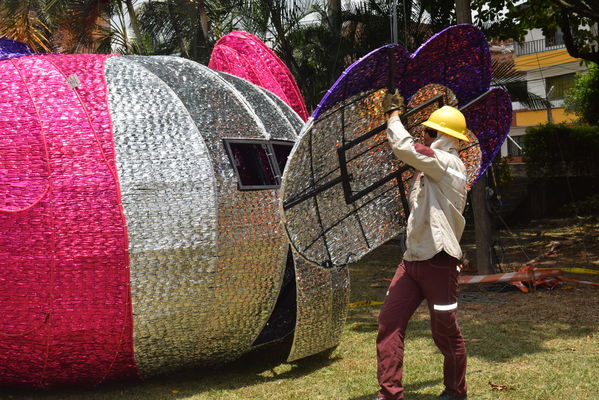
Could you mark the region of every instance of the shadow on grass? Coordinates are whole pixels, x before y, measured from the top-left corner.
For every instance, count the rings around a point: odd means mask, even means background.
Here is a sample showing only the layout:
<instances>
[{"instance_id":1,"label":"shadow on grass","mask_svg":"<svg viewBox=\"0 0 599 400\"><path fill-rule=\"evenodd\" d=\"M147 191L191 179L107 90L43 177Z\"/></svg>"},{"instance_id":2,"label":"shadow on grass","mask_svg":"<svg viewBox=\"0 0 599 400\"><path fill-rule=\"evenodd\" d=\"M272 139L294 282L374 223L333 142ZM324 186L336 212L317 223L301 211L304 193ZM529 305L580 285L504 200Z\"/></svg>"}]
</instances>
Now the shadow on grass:
<instances>
[{"instance_id":1,"label":"shadow on grass","mask_svg":"<svg viewBox=\"0 0 599 400\"><path fill-rule=\"evenodd\" d=\"M45 390L5 389L0 394L0 400L52 400L107 399L156 400L187 398L207 392L229 391L277 380L296 379L337 362L341 357L332 356L333 349L290 363L284 362L290 346L290 341L259 348L228 364L209 368L195 368L185 369L136 382L112 382L104 383L97 387L82 387L54 388ZM280 368L283 364L287 368Z\"/></svg>"},{"instance_id":2,"label":"shadow on grass","mask_svg":"<svg viewBox=\"0 0 599 400\"><path fill-rule=\"evenodd\" d=\"M554 292L548 300L546 296L535 296L534 292L528 295L530 299L525 302L520 292L504 293L500 298L493 292L484 290L473 293L461 291L461 304L468 308L467 300L473 303L478 303L478 314L460 316L460 326L465 338L469 356L481 358L490 361L504 362L516 359L522 355L554 351L547 347L547 342L557 338L574 339L584 337L595 333L599 327L599 320L575 312L574 308L586 308L592 311L594 302L581 298L573 302L564 301L568 295L571 300L574 293ZM350 266L350 274L352 281L351 301L383 300L389 284L387 280L393 276L397 264L400 260L397 243L391 242L371 252L358 262ZM378 328L377 319L379 307L349 309L347 322L350 332L377 334ZM411 319L406 334L407 338L431 338L429 317L423 320L421 312L418 318ZM512 309L512 301L520 307ZM594 291L591 296L596 296Z\"/></svg>"},{"instance_id":3,"label":"shadow on grass","mask_svg":"<svg viewBox=\"0 0 599 400\"><path fill-rule=\"evenodd\" d=\"M490 361L503 362L518 358L526 354L553 351L547 348L546 342L556 338L579 338L594 334L599 324L595 323L588 325L580 326L576 323L559 323L550 320L538 321L531 316L531 320L517 320L507 317L503 319L487 320L470 317L462 319L459 323L466 342L467 351L469 355ZM378 327L377 321L366 314L350 314L348 320L349 330L355 332L370 332L376 334ZM432 338L431 334L430 323L428 319L411 319L407 329L406 336L408 340L418 338ZM409 352L409 344L406 347Z\"/></svg>"}]
</instances>

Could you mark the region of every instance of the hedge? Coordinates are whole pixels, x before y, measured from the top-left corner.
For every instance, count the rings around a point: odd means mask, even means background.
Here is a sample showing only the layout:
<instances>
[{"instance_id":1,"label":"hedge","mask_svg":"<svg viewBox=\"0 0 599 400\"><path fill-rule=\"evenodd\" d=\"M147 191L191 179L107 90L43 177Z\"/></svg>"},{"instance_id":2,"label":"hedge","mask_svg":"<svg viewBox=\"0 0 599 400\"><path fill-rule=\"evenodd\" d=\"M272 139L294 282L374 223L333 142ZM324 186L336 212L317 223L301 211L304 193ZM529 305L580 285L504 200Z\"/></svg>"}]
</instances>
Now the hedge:
<instances>
[{"instance_id":1,"label":"hedge","mask_svg":"<svg viewBox=\"0 0 599 400\"><path fill-rule=\"evenodd\" d=\"M593 177L599 175L599 126L587 126L560 124L546 124L528 128L522 139L524 157L529 177L587 176Z\"/></svg>"}]
</instances>

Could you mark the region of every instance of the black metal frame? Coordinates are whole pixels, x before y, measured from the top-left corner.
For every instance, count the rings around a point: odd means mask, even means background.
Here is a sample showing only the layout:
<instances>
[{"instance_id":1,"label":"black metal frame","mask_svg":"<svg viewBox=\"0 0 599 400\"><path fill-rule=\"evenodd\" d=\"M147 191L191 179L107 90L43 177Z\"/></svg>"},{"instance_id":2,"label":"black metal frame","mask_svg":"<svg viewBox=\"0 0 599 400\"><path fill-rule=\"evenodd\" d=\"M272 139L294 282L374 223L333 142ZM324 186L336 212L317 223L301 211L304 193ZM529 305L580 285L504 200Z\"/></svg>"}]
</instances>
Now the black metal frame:
<instances>
[{"instance_id":1,"label":"black metal frame","mask_svg":"<svg viewBox=\"0 0 599 400\"><path fill-rule=\"evenodd\" d=\"M387 129L387 124L384 123L365 134L353 140L346 143L337 149L337 153L339 161L340 176L335 178L320 185L308 192L286 201L283 206L284 211L324 191L337 184L341 183L344 193L344 197L347 204L351 204L379 187L392 180L397 179L403 206L408 214L409 208L407 200L405 197L405 187L401 175L412 167L405 166L384 177L366 188L354 193L351 187L352 174L348 174L347 163L358 157L368 151L384 143L386 139L371 147L352 159L347 160L345 153L350 149L358 145L364 141ZM443 100L443 95L439 94L426 102L405 112L401 117L402 122L406 122L407 117L437 102L442 104Z\"/></svg>"},{"instance_id":2,"label":"black metal frame","mask_svg":"<svg viewBox=\"0 0 599 400\"><path fill-rule=\"evenodd\" d=\"M354 158L347 160L345 153L350 149L356 146L366 140L387 129L387 124L384 123L365 134L355 139L344 144L337 149L337 153L339 161L340 176L326 182L305 193L288 200L283 205L284 211L308 199L313 197L335 185L341 183L344 193L344 197L347 204L351 204L393 179L397 179L403 207L408 215L409 209L407 200L405 197L405 187L400 175L412 168L406 165L375 182L368 187L354 193L351 187L352 174L348 174L347 163L378 146L384 143L386 139L367 149ZM439 107L443 105L443 94L438 94L427 101L415 107L408 110L400 116L402 123L406 124L407 118L411 115L419 112L433 104L438 103ZM459 110L463 111L481 102L491 92L490 90L478 96L462 107ZM407 126L406 129L410 129L413 126Z\"/></svg>"},{"instance_id":3,"label":"black metal frame","mask_svg":"<svg viewBox=\"0 0 599 400\"><path fill-rule=\"evenodd\" d=\"M397 178L402 198L402 204L407 212L409 212L409 208L405 194L405 187L401 175L412 167L406 165L377 181L366 188L354 193L351 187L350 177L347 172L347 162L345 152L358 145L364 141L387 129L387 124L385 123L370 131L364 135L353 140L338 148L338 155L345 199L347 204L350 204L365 196L379 187L392 180ZM422 104L407 111L400 118L405 125L408 116L414 114L431 105L436 103L443 104L443 95L439 94ZM387 141L385 138L384 140L372 147L362 152L361 155ZM409 125L406 129L412 128Z\"/></svg>"},{"instance_id":4,"label":"black metal frame","mask_svg":"<svg viewBox=\"0 0 599 400\"><path fill-rule=\"evenodd\" d=\"M222 140L228 157L235 174L240 192L241 191L261 190L280 189L282 172L279 167L272 145L275 144L287 144L293 147L294 143L293 141L278 140L270 140L255 138L250 138L246 139L242 138L223 138ZM230 144L238 144L258 144L262 146L266 152L267 158L277 184L275 185L243 185L235 161Z\"/></svg>"}]
</instances>

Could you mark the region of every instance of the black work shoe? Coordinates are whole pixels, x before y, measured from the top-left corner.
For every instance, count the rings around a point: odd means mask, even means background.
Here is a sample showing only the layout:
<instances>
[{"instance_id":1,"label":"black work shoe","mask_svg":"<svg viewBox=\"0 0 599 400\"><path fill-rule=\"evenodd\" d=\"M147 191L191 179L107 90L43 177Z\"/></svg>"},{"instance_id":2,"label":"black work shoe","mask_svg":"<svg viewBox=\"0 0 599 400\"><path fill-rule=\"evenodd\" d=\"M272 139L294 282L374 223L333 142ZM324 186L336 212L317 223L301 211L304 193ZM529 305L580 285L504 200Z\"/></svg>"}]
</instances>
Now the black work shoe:
<instances>
[{"instance_id":1,"label":"black work shoe","mask_svg":"<svg viewBox=\"0 0 599 400\"><path fill-rule=\"evenodd\" d=\"M434 399L437 400L467 400L467 395L461 396L454 396L446 392L443 392L443 393Z\"/></svg>"}]
</instances>

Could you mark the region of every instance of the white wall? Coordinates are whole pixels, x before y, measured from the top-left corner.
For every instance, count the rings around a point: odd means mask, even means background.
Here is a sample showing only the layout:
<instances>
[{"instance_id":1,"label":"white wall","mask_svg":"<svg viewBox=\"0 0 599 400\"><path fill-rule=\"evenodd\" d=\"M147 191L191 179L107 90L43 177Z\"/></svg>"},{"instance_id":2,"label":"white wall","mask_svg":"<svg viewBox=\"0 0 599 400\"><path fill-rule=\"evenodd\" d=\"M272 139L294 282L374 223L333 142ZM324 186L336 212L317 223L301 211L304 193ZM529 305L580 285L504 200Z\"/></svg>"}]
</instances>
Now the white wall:
<instances>
[{"instance_id":1,"label":"white wall","mask_svg":"<svg viewBox=\"0 0 599 400\"><path fill-rule=\"evenodd\" d=\"M543 97L546 95L545 78L556 76L585 71L587 70L586 66L577 61L569 63L529 70L526 76L528 88L529 91ZM561 106L561 99L558 106ZM543 53L539 53L540 58Z\"/></svg>"}]
</instances>

